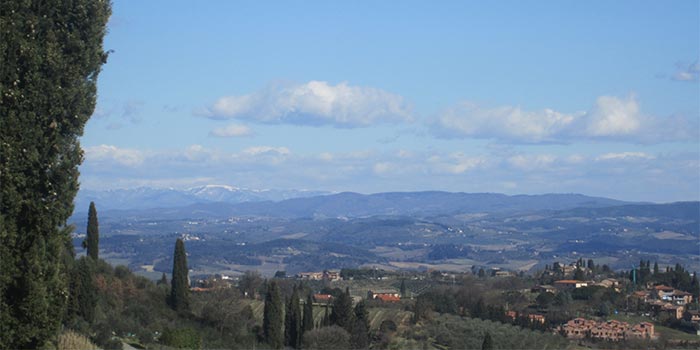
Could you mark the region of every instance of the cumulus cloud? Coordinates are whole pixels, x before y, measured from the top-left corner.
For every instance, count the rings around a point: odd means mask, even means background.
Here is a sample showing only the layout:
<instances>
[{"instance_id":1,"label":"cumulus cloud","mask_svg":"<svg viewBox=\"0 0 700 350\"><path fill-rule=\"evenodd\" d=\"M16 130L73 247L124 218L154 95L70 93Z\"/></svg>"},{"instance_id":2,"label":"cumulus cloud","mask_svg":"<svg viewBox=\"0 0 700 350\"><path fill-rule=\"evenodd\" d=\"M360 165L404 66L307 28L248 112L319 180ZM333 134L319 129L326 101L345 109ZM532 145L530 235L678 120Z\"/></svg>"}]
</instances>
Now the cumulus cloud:
<instances>
[{"instance_id":1,"label":"cumulus cloud","mask_svg":"<svg viewBox=\"0 0 700 350\"><path fill-rule=\"evenodd\" d=\"M570 113L559 112L551 109L545 109L537 111L525 111L519 107L505 106L488 108L471 103L463 103L446 110L431 123L432 134L444 138L476 138L493 139L513 143L567 143L578 140L630 141L640 143L651 143L669 141L697 140L698 133L693 121L682 116L663 118L642 115L636 97L632 95L626 98L610 96L600 96L590 110Z\"/></svg>"},{"instance_id":2,"label":"cumulus cloud","mask_svg":"<svg viewBox=\"0 0 700 350\"><path fill-rule=\"evenodd\" d=\"M700 61L697 60L691 64L680 62L676 64L676 71L671 78L672 80L681 81L696 82L700 80Z\"/></svg>"},{"instance_id":3,"label":"cumulus cloud","mask_svg":"<svg viewBox=\"0 0 700 350\"><path fill-rule=\"evenodd\" d=\"M270 85L259 91L246 95L222 97L200 114L213 119L239 119L274 124L325 125L348 128L363 127L380 123L391 123L406 122L412 119L410 107L402 97L377 88L352 86L344 82L334 85L321 81L311 81L303 84L289 85Z\"/></svg>"},{"instance_id":4,"label":"cumulus cloud","mask_svg":"<svg viewBox=\"0 0 700 350\"><path fill-rule=\"evenodd\" d=\"M597 99L596 104L592 110L583 117L587 120L582 121L586 126L586 135L596 137L604 137L626 135L632 134L639 130L642 122L642 118L639 113L638 103L634 97L630 97L626 99L621 99L609 96L602 96Z\"/></svg>"},{"instance_id":5,"label":"cumulus cloud","mask_svg":"<svg viewBox=\"0 0 700 350\"><path fill-rule=\"evenodd\" d=\"M136 166L142 164L145 158L145 154L141 150L119 148L115 146L102 144L104 145L88 147L84 149L86 161L95 161L99 162L102 161L113 162L125 166Z\"/></svg>"},{"instance_id":6,"label":"cumulus cloud","mask_svg":"<svg viewBox=\"0 0 700 350\"><path fill-rule=\"evenodd\" d=\"M253 134L251 129L245 125L231 124L230 125L222 127L217 128L213 130L209 133L210 136L226 138L235 137L239 137L250 136Z\"/></svg>"}]
</instances>

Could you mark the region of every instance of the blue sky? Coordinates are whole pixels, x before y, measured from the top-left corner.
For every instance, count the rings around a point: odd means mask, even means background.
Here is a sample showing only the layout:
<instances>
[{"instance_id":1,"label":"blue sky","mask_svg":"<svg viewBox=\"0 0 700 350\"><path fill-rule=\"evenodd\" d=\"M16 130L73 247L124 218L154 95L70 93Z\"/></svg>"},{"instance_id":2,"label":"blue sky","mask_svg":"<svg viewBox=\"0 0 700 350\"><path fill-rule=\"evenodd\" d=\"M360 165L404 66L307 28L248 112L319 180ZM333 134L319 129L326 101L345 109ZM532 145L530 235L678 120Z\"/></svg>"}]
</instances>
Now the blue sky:
<instances>
[{"instance_id":1,"label":"blue sky","mask_svg":"<svg viewBox=\"0 0 700 350\"><path fill-rule=\"evenodd\" d=\"M697 1L652 2L634 1L457 2L262 2L209 1L197 4L167 1L115 1L104 48L113 51L99 78L98 106L81 139L86 156L80 172L83 189L129 188L143 186L184 188L205 184L224 184L247 188L304 189L365 192L432 190L475 192L528 193L573 192L632 200L667 201L700 199L699 95L700 11Z\"/></svg>"}]
</instances>

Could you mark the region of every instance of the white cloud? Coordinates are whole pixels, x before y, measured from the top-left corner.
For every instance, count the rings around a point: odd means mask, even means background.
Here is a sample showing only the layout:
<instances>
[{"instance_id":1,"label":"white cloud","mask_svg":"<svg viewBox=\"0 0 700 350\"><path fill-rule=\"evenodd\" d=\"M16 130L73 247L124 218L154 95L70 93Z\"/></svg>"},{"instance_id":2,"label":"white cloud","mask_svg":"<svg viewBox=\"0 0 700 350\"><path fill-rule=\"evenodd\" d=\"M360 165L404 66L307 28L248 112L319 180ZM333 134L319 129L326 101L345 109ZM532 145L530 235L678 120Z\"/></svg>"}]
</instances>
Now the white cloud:
<instances>
[{"instance_id":1,"label":"white cloud","mask_svg":"<svg viewBox=\"0 0 700 350\"><path fill-rule=\"evenodd\" d=\"M518 107L504 106L492 108L485 108L472 103L463 103L448 109L432 122L431 126L434 136L446 138L477 138L494 139L511 143L568 143L578 140L593 140L624 141L642 143L653 143L669 141L698 140L697 121L677 115L666 118L661 118L642 115L636 98L632 95L626 98L620 98L612 96L600 96L590 111L582 112L564 113L549 109L537 111L526 111Z\"/></svg>"},{"instance_id":2,"label":"white cloud","mask_svg":"<svg viewBox=\"0 0 700 350\"><path fill-rule=\"evenodd\" d=\"M586 116L585 124L587 125L586 134L595 137L600 136L604 137L608 136L629 135L639 130L642 122L637 102L634 97L630 97L625 100L609 96L602 96L597 99L595 107Z\"/></svg>"},{"instance_id":3,"label":"white cloud","mask_svg":"<svg viewBox=\"0 0 700 350\"><path fill-rule=\"evenodd\" d=\"M452 137L494 138L519 140L523 142L536 142L551 141L553 137L570 125L576 119L575 115L561 113L548 109L533 112L529 111L524 111L519 107L504 106L493 108L484 108L472 103L464 103L449 109L440 116L436 124L438 133L443 136Z\"/></svg>"},{"instance_id":4,"label":"white cloud","mask_svg":"<svg viewBox=\"0 0 700 350\"><path fill-rule=\"evenodd\" d=\"M596 161L619 160L650 160L655 159L655 157L646 153L642 152L621 152L617 153L606 153L596 157Z\"/></svg>"},{"instance_id":5,"label":"white cloud","mask_svg":"<svg viewBox=\"0 0 700 350\"><path fill-rule=\"evenodd\" d=\"M281 155L285 156L291 154L291 152L288 148L284 147L259 146L258 146L251 147L244 149L241 153L244 155L249 156L266 155L264 154L271 155Z\"/></svg>"},{"instance_id":6,"label":"white cloud","mask_svg":"<svg viewBox=\"0 0 700 350\"><path fill-rule=\"evenodd\" d=\"M311 81L303 84L291 85L270 85L259 91L246 95L221 97L202 114L212 119L238 119L275 124L324 125L332 125L338 127L362 127L382 123L408 122L412 119L410 108L401 96L375 88L351 86L344 82L333 86L323 81Z\"/></svg>"},{"instance_id":7,"label":"white cloud","mask_svg":"<svg viewBox=\"0 0 700 350\"><path fill-rule=\"evenodd\" d=\"M102 144L104 145L88 147L84 149L86 161L112 161L121 165L133 167L142 164L145 158L144 152L134 149L129 149L119 148L115 146Z\"/></svg>"},{"instance_id":8,"label":"white cloud","mask_svg":"<svg viewBox=\"0 0 700 350\"><path fill-rule=\"evenodd\" d=\"M253 134L251 129L245 125L231 124L230 125L214 129L209 134L210 136L227 138L230 137L240 137L249 136Z\"/></svg>"}]
</instances>

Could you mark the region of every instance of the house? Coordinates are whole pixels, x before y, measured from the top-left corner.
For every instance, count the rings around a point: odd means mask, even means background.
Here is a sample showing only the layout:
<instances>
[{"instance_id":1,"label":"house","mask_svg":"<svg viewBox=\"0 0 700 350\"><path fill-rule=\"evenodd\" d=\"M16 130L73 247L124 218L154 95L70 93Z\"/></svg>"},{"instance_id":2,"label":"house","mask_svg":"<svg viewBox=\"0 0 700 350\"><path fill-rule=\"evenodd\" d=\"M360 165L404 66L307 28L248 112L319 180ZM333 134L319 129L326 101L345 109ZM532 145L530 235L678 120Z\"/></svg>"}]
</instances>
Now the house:
<instances>
[{"instance_id":1,"label":"house","mask_svg":"<svg viewBox=\"0 0 700 350\"><path fill-rule=\"evenodd\" d=\"M661 300L670 301L674 290L674 288L668 286L662 285L658 285L653 287L653 291L656 296Z\"/></svg>"},{"instance_id":2,"label":"house","mask_svg":"<svg viewBox=\"0 0 700 350\"><path fill-rule=\"evenodd\" d=\"M385 295L397 298L401 299L400 298L400 294L398 291L391 289L387 289L389 290L368 290L367 297L369 299L376 299L381 295Z\"/></svg>"},{"instance_id":3,"label":"house","mask_svg":"<svg viewBox=\"0 0 700 350\"><path fill-rule=\"evenodd\" d=\"M593 338L611 341L618 341L630 338L656 338L653 324L647 322L643 322L632 326L625 322L615 320L611 320L600 322L580 318L576 318L559 327L559 328L568 338L573 339Z\"/></svg>"},{"instance_id":4,"label":"house","mask_svg":"<svg viewBox=\"0 0 700 350\"><path fill-rule=\"evenodd\" d=\"M324 280L333 281L337 281L341 280L340 272L338 271L336 271L324 270L322 274L322 279Z\"/></svg>"},{"instance_id":5,"label":"house","mask_svg":"<svg viewBox=\"0 0 700 350\"><path fill-rule=\"evenodd\" d=\"M540 324L545 324L545 316L541 314L528 314L527 316L530 322L534 323L537 322L542 323Z\"/></svg>"},{"instance_id":6,"label":"house","mask_svg":"<svg viewBox=\"0 0 700 350\"><path fill-rule=\"evenodd\" d=\"M390 303L400 302L400 300L401 300L399 296L388 294L378 294L375 299L383 302Z\"/></svg>"},{"instance_id":7,"label":"house","mask_svg":"<svg viewBox=\"0 0 700 350\"><path fill-rule=\"evenodd\" d=\"M322 280L323 278L323 273L321 272L299 272L296 277L303 280Z\"/></svg>"},{"instance_id":8,"label":"house","mask_svg":"<svg viewBox=\"0 0 700 350\"><path fill-rule=\"evenodd\" d=\"M559 290L570 290L577 289L579 288L588 286L588 283L583 281L575 280L559 280L554 282L554 287L558 289Z\"/></svg>"},{"instance_id":9,"label":"house","mask_svg":"<svg viewBox=\"0 0 700 350\"><path fill-rule=\"evenodd\" d=\"M607 278L593 285L598 286L606 288L612 288L619 292L620 288L619 289L620 284L618 280L616 279L611 278Z\"/></svg>"},{"instance_id":10,"label":"house","mask_svg":"<svg viewBox=\"0 0 700 350\"><path fill-rule=\"evenodd\" d=\"M333 298L333 296L329 294L314 294L313 297L313 301L317 303L320 303L327 304L331 302Z\"/></svg>"},{"instance_id":11,"label":"house","mask_svg":"<svg viewBox=\"0 0 700 350\"><path fill-rule=\"evenodd\" d=\"M688 304L692 302L693 294L678 290L673 290L672 294L670 296L671 301L677 305L684 305Z\"/></svg>"},{"instance_id":12,"label":"house","mask_svg":"<svg viewBox=\"0 0 700 350\"><path fill-rule=\"evenodd\" d=\"M637 299L643 302L644 303L646 303L650 300L651 296L650 292L646 291L636 291L632 293L632 297Z\"/></svg>"},{"instance_id":13,"label":"house","mask_svg":"<svg viewBox=\"0 0 700 350\"><path fill-rule=\"evenodd\" d=\"M685 310L684 306L680 305L674 305L669 303L662 306L661 311L666 313L671 317L675 319L682 319Z\"/></svg>"},{"instance_id":14,"label":"house","mask_svg":"<svg viewBox=\"0 0 700 350\"><path fill-rule=\"evenodd\" d=\"M507 311L505 315L509 318L513 320L514 322L517 317L517 312L512 310L508 311Z\"/></svg>"}]
</instances>

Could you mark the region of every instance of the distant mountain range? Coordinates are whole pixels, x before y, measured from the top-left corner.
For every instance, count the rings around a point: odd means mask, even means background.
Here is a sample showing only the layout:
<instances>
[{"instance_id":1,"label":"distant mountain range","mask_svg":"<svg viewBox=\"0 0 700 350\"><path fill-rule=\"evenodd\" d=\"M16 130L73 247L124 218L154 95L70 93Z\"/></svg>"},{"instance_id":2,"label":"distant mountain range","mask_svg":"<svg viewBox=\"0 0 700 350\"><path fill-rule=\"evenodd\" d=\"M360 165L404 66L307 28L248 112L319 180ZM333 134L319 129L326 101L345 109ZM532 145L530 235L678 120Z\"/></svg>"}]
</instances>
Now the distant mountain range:
<instances>
[{"instance_id":1,"label":"distant mountain range","mask_svg":"<svg viewBox=\"0 0 700 350\"><path fill-rule=\"evenodd\" d=\"M81 190L75 199L76 211L88 208L90 202L94 201L102 210L132 210L181 207L196 204L218 202L233 204L237 203L267 201L280 201L293 198L317 196L330 193L319 191L295 190L257 190L245 189L224 185L204 185L183 190L142 187L131 189L123 189L99 191L91 190Z\"/></svg>"},{"instance_id":2,"label":"distant mountain range","mask_svg":"<svg viewBox=\"0 0 700 350\"><path fill-rule=\"evenodd\" d=\"M210 185L185 190L141 188L137 189L97 192L81 192L77 201L77 208L87 208L90 200L95 201L99 209L108 211L117 216L133 216L164 219L229 217L234 216L249 216L303 218L367 217L380 215L399 216L427 216L475 213L498 213L531 212L545 210L563 210L577 208L599 208L623 205L632 203L601 197L593 197L577 194L509 195L493 193L456 193L435 191L378 193L369 195L347 192L333 194L310 191L266 191L244 190L227 186Z\"/></svg>"}]
</instances>

